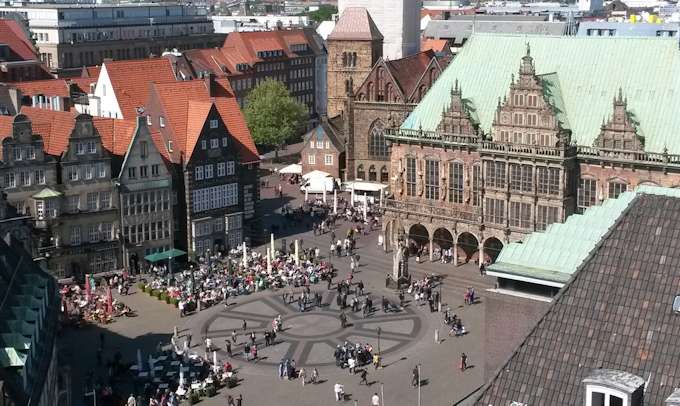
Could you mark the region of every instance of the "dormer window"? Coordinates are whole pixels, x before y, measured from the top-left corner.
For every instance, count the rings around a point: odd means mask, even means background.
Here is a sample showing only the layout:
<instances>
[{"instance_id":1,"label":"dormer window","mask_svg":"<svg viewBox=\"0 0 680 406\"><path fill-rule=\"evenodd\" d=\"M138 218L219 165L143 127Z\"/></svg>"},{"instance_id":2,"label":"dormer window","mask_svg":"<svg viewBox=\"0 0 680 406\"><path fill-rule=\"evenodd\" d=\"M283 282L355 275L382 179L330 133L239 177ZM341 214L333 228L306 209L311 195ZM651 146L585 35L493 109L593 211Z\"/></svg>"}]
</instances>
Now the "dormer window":
<instances>
[{"instance_id":1,"label":"dormer window","mask_svg":"<svg viewBox=\"0 0 680 406\"><path fill-rule=\"evenodd\" d=\"M584 381L586 393L584 406L642 406L642 402L645 382L641 377L622 371L603 369L596 369Z\"/></svg>"},{"instance_id":2,"label":"dormer window","mask_svg":"<svg viewBox=\"0 0 680 406\"><path fill-rule=\"evenodd\" d=\"M160 116L162 117L159 117L159 126L162 128L166 127L165 126L165 122L164 117Z\"/></svg>"}]
</instances>

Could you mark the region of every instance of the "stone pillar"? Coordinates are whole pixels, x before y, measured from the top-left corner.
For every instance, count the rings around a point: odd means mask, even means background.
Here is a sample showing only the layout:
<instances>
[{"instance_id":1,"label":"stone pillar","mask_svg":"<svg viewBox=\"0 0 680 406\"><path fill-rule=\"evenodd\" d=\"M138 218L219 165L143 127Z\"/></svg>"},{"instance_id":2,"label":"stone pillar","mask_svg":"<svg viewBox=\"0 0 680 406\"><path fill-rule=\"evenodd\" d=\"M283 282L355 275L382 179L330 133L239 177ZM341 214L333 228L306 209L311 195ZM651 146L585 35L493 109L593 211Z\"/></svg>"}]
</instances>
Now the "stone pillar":
<instances>
[{"instance_id":1,"label":"stone pillar","mask_svg":"<svg viewBox=\"0 0 680 406\"><path fill-rule=\"evenodd\" d=\"M323 202L325 205L326 201L326 186L324 183L323 196Z\"/></svg>"},{"instance_id":2,"label":"stone pillar","mask_svg":"<svg viewBox=\"0 0 680 406\"><path fill-rule=\"evenodd\" d=\"M247 249L246 242L243 242L242 246L243 252L243 267L246 268L247 266Z\"/></svg>"},{"instance_id":3,"label":"stone pillar","mask_svg":"<svg viewBox=\"0 0 680 406\"><path fill-rule=\"evenodd\" d=\"M306 186L305 189L305 199L304 197L305 204L308 200L308 186Z\"/></svg>"},{"instance_id":4,"label":"stone pillar","mask_svg":"<svg viewBox=\"0 0 680 406\"><path fill-rule=\"evenodd\" d=\"M270 236L271 254L272 258L274 257L275 249L275 243L274 234L272 233L271 232Z\"/></svg>"},{"instance_id":5,"label":"stone pillar","mask_svg":"<svg viewBox=\"0 0 680 406\"><path fill-rule=\"evenodd\" d=\"M480 243L479 246L479 253L478 264L481 269L484 259L484 248L483 243Z\"/></svg>"},{"instance_id":6,"label":"stone pillar","mask_svg":"<svg viewBox=\"0 0 680 406\"><path fill-rule=\"evenodd\" d=\"M458 247L457 242L453 244L453 262L454 266L458 266L458 254L457 249Z\"/></svg>"},{"instance_id":7,"label":"stone pillar","mask_svg":"<svg viewBox=\"0 0 680 406\"><path fill-rule=\"evenodd\" d=\"M430 262L433 262L433 237L431 237L429 241L429 256Z\"/></svg>"},{"instance_id":8,"label":"stone pillar","mask_svg":"<svg viewBox=\"0 0 680 406\"><path fill-rule=\"evenodd\" d=\"M299 240L296 239L295 242L295 249L294 256L295 264L298 265L300 264L299 251Z\"/></svg>"},{"instance_id":9,"label":"stone pillar","mask_svg":"<svg viewBox=\"0 0 680 406\"><path fill-rule=\"evenodd\" d=\"M334 189L334 193L333 208L333 212L336 216L337 214L337 202L338 204L337 197L337 191L338 190Z\"/></svg>"}]
</instances>

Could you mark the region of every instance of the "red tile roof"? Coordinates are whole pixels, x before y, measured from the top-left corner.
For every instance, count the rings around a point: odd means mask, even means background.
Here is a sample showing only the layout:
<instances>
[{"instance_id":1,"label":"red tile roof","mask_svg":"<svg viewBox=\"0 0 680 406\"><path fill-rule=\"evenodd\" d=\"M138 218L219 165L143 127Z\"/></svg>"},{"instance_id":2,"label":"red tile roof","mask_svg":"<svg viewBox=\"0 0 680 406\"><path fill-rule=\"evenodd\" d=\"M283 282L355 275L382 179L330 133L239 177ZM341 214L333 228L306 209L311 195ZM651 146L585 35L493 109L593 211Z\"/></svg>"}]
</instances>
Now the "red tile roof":
<instances>
[{"instance_id":1,"label":"red tile roof","mask_svg":"<svg viewBox=\"0 0 680 406\"><path fill-rule=\"evenodd\" d=\"M446 51L449 46L449 41L444 39L425 39L421 41L421 51L426 51L431 50L435 52L441 52Z\"/></svg>"},{"instance_id":2,"label":"red tile roof","mask_svg":"<svg viewBox=\"0 0 680 406\"><path fill-rule=\"evenodd\" d=\"M210 72L222 75L235 72L236 71L235 67L236 63L234 59L229 57L218 48L212 48L210 49L196 49L185 51L184 56L190 61L195 72Z\"/></svg>"},{"instance_id":3,"label":"red tile roof","mask_svg":"<svg viewBox=\"0 0 680 406\"><path fill-rule=\"evenodd\" d=\"M43 139L46 154L59 156L66 151L71 134L75 124L77 113L47 110L23 106L20 112L28 117L32 123L33 133L40 135ZM125 155L135 129L136 123L132 120L127 120L97 117L93 117L93 123L101 137L103 148L116 155ZM0 121L0 135L12 134L11 124L14 117L9 117L9 124ZM0 115L0 120L4 119Z\"/></svg>"},{"instance_id":4,"label":"red tile roof","mask_svg":"<svg viewBox=\"0 0 680 406\"><path fill-rule=\"evenodd\" d=\"M263 60L257 56L257 51L283 51L285 57L296 57L296 52L291 49L291 45L297 45L306 44L312 51L318 48L307 35L313 35L304 29L298 29L296 30L284 30L249 32L238 32L230 33L225 40L223 47L219 49L228 63L230 72L235 73L237 64L244 63L252 65ZM187 57L191 60L191 56Z\"/></svg>"},{"instance_id":5,"label":"red tile roof","mask_svg":"<svg viewBox=\"0 0 680 406\"><path fill-rule=\"evenodd\" d=\"M148 59L105 62L103 66L106 70L110 79L112 88L115 93L123 118L133 119L137 116L136 109L145 105L149 95L149 87L151 82L165 82L175 80L175 75L171 62L166 58L148 58Z\"/></svg>"},{"instance_id":6,"label":"red tile roof","mask_svg":"<svg viewBox=\"0 0 680 406\"><path fill-rule=\"evenodd\" d=\"M210 105L214 104L223 121L237 144L242 163L259 162L259 155L244 118L229 83L226 79L217 79L214 84L212 94L208 91L205 80L179 81L160 83L154 83L151 93L151 97L156 98L162 107L167 122L166 126L172 130L173 143L182 149L175 148L173 155L173 161L178 162L180 153L184 154L188 161L201 128L205 122Z\"/></svg>"},{"instance_id":7,"label":"red tile roof","mask_svg":"<svg viewBox=\"0 0 680 406\"><path fill-rule=\"evenodd\" d=\"M9 19L0 19L0 43L7 44L12 52L10 59L14 61L21 60L25 61L32 60L38 60L39 58L34 46L28 37L26 32L19 22Z\"/></svg>"},{"instance_id":8,"label":"red tile roof","mask_svg":"<svg viewBox=\"0 0 680 406\"><path fill-rule=\"evenodd\" d=\"M366 41L381 40L384 38L377 27L366 8L360 7L346 7L343 12L330 35L328 36L327 40L353 40Z\"/></svg>"},{"instance_id":9,"label":"red tile roof","mask_svg":"<svg viewBox=\"0 0 680 406\"><path fill-rule=\"evenodd\" d=\"M396 60L390 61L385 61L388 68L402 90L405 96L408 97L413 93L421 77L435 56L434 52L429 51L420 52L410 56Z\"/></svg>"},{"instance_id":10,"label":"red tile roof","mask_svg":"<svg viewBox=\"0 0 680 406\"><path fill-rule=\"evenodd\" d=\"M84 67L82 74L82 77L94 78L96 80L98 77L101 70L101 66L97 65L98 66L90 66Z\"/></svg>"},{"instance_id":11,"label":"red tile roof","mask_svg":"<svg viewBox=\"0 0 680 406\"><path fill-rule=\"evenodd\" d=\"M17 82L12 85L13 86L20 90L23 96L43 95L48 96L70 97L69 85L66 79L53 79L49 80L42 80Z\"/></svg>"},{"instance_id":12,"label":"red tile roof","mask_svg":"<svg viewBox=\"0 0 680 406\"><path fill-rule=\"evenodd\" d=\"M79 78L69 78L68 80L73 83L76 84L79 89L84 93L89 94L90 92L91 86L92 84L96 84L97 80L97 77L84 77Z\"/></svg>"},{"instance_id":13,"label":"red tile roof","mask_svg":"<svg viewBox=\"0 0 680 406\"><path fill-rule=\"evenodd\" d=\"M99 117L94 117L92 122L100 135L104 148L115 155L124 156L127 152L130 143L133 137L136 126L136 122L133 120L118 119Z\"/></svg>"},{"instance_id":14,"label":"red tile roof","mask_svg":"<svg viewBox=\"0 0 680 406\"><path fill-rule=\"evenodd\" d=\"M42 136L44 145L45 153L52 155L59 156L66 150L68 143L74 124L76 115L72 112L56 111L23 106L20 113L25 115L31 120L33 132Z\"/></svg>"}]
</instances>

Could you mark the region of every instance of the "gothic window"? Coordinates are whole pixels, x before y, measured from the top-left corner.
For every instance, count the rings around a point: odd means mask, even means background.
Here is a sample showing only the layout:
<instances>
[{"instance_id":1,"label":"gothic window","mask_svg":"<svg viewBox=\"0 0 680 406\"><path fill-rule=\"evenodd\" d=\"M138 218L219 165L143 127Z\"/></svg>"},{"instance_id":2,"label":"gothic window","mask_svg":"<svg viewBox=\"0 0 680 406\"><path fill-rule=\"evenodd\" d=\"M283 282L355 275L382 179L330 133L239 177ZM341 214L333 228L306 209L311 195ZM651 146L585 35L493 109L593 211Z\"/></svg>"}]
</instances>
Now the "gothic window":
<instances>
[{"instance_id":1,"label":"gothic window","mask_svg":"<svg viewBox=\"0 0 680 406\"><path fill-rule=\"evenodd\" d=\"M351 65L352 67L356 67L357 65L357 53L353 51L351 61Z\"/></svg>"},{"instance_id":2,"label":"gothic window","mask_svg":"<svg viewBox=\"0 0 680 406\"><path fill-rule=\"evenodd\" d=\"M377 173L375 167L376 166L371 165L369 168L369 181L373 181L373 182L377 181Z\"/></svg>"},{"instance_id":3,"label":"gothic window","mask_svg":"<svg viewBox=\"0 0 680 406\"><path fill-rule=\"evenodd\" d=\"M482 186L482 169L481 164L478 163L473 165L472 170L473 168L472 191L472 206L481 206L481 199L480 194Z\"/></svg>"},{"instance_id":4,"label":"gothic window","mask_svg":"<svg viewBox=\"0 0 680 406\"><path fill-rule=\"evenodd\" d=\"M537 192L541 194L558 195L560 182L559 178L560 174L560 170L557 168L547 168L542 166L536 167L537 187Z\"/></svg>"},{"instance_id":5,"label":"gothic window","mask_svg":"<svg viewBox=\"0 0 680 406\"><path fill-rule=\"evenodd\" d=\"M370 131L369 136L369 140L368 151L370 156L374 158L381 159L387 159L389 155L389 151L384 135L384 129L382 124L380 121L376 121L373 125Z\"/></svg>"},{"instance_id":6,"label":"gothic window","mask_svg":"<svg viewBox=\"0 0 680 406\"><path fill-rule=\"evenodd\" d=\"M426 199L435 200L439 199L439 161L435 160L428 159L426 160L425 187L425 195Z\"/></svg>"},{"instance_id":7,"label":"gothic window","mask_svg":"<svg viewBox=\"0 0 680 406\"><path fill-rule=\"evenodd\" d=\"M538 231L544 231L547 227L549 225L553 223L558 222L558 208L549 206L537 205L537 220L536 225Z\"/></svg>"},{"instance_id":8,"label":"gothic window","mask_svg":"<svg viewBox=\"0 0 680 406\"><path fill-rule=\"evenodd\" d=\"M343 52L342 57L342 65L343 67L347 67L348 65L348 54L347 52Z\"/></svg>"},{"instance_id":9,"label":"gothic window","mask_svg":"<svg viewBox=\"0 0 680 406\"><path fill-rule=\"evenodd\" d=\"M582 212L587 208L596 204L597 198L597 181L593 179L581 179L578 190L578 196L577 201L579 210Z\"/></svg>"},{"instance_id":10,"label":"gothic window","mask_svg":"<svg viewBox=\"0 0 680 406\"><path fill-rule=\"evenodd\" d=\"M380 171L380 182L385 183L389 181L389 174L387 169L386 166L383 166Z\"/></svg>"},{"instance_id":11,"label":"gothic window","mask_svg":"<svg viewBox=\"0 0 680 406\"><path fill-rule=\"evenodd\" d=\"M406 162L406 176L407 196L416 196L416 159L413 157L407 157Z\"/></svg>"},{"instance_id":12,"label":"gothic window","mask_svg":"<svg viewBox=\"0 0 680 406\"><path fill-rule=\"evenodd\" d=\"M510 202L509 225L512 227L516 227L520 228L527 229L531 228L531 204L527 203L514 202Z\"/></svg>"},{"instance_id":13,"label":"gothic window","mask_svg":"<svg viewBox=\"0 0 680 406\"><path fill-rule=\"evenodd\" d=\"M618 198L618 196L622 193L626 191L627 187L628 186L624 183L619 181L613 181L608 183L608 197L611 198Z\"/></svg>"},{"instance_id":14,"label":"gothic window","mask_svg":"<svg viewBox=\"0 0 680 406\"><path fill-rule=\"evenodd\" d=\"M505 201L500 199L485 198L486 211L485 209L486 216L486 220L491 223L497 224L501 224L501 225L505 223Z\"/></svg>"},{"instance_id":15,"label":"gothic window","mask_svg":"<svg viewBox=\"0 0 680 406\"><path fill-rule=\"evenodd\" d=\"M463 164L459 162L451 162L449 165L449 185L448 198L449 202L458 203L463 203L463 193L464 189L463 176Z\"/></svg>"},{"instance_id":16,"label":"gothic window","mask_svg":"<svg viewBox=\"0 0 680 406\"><path fill-rule=\"evenodd\" d=\"M366 178L365 171L363 165L359 165L357 169L357 179L365 180Z\"/></svg>"},{"instance_id":17,"label":"gothic window","mask_svg":"<svg viewBox=\"0 0 680 406\"><path fill-rule=\"evenodd\" d=\"M485 181L486 179L486 186L494 188L505 188L505 174L506 170L505 163L503 162L487 161L485 166L486 174Z\"/></svg>"}]
</instances>

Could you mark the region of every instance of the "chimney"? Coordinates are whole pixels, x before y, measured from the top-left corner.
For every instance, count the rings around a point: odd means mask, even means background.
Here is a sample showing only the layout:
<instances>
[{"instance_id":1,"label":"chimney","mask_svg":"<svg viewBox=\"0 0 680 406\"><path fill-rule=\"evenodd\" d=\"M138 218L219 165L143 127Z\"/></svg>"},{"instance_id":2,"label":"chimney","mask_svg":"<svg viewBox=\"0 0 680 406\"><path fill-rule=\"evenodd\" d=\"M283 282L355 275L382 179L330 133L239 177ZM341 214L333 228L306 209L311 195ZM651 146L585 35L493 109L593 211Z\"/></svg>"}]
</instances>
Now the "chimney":
<instances>
[{"instance_id":1,"label":"chimney","mask_svg":"<svg viewBox=\"0 0 680 406\"><path fill-rule=\"evenodd\" d=\"M209 97L215 97L216 89L216 77L214 73L211 72L204 76L205 85L208 91L209 95Z\"/></svg>"}]
</instances>

